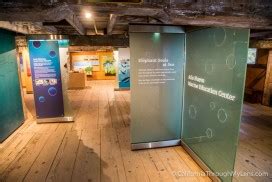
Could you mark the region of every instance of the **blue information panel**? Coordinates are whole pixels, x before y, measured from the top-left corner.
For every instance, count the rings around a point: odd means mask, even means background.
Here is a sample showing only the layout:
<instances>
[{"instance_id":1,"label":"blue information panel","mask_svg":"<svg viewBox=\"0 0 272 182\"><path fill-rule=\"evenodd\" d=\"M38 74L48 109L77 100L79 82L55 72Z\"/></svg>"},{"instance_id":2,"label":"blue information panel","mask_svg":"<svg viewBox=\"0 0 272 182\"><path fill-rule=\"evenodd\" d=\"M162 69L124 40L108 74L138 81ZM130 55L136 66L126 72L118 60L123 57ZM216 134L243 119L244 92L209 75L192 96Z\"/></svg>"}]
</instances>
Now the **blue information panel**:
<instances>
[{"instance_id":1,"label":"blue information panel","mask_svg":"<svg viewBox=\"0 0 272 182\"><path fill-rule=\"evenodd\" d=\"M129 59L125 59L127 60L120 60L119 63L119 75L118 73L119 81L119 88L130 88L130 63Z\"/></svg>"},{"instance_id":2,"label":"blue information panel","mask_svg":"<svg viewBox=\"0 0 272 182\"><path fill-rule=\"evenodd\" d=\"M29 47L31 67L33 86L37 118L45 118L60 117L64 116L63 96L62 91L61 74L60 69L59 50L58 41L34 41L29 40Z\"/></svg>"},{"instance_id":3,"label":"blue information panel","mask_svg":"<svg viewBox=\"0 0 272 182\"><path fill-rule=\"evenodd\" d=\"M130 88L130 52L129 48L119 48L119 53L118 70L119 70L118 72L119 88L128 89Z\"/></svg>"}]
</instances>

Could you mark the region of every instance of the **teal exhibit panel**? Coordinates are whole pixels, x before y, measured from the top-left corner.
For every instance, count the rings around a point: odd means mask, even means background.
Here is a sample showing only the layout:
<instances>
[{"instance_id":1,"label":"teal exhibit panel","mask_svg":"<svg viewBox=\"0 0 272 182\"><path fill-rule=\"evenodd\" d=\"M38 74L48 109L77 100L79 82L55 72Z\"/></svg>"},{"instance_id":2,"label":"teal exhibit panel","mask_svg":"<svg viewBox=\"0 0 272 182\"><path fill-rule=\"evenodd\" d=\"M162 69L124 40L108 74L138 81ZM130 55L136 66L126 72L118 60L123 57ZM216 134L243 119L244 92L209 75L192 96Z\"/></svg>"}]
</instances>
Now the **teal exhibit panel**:
<instances>
[{"instance_id":1,"label":"teal exhibit panel","mask_svg":"<svg viewBox=\"0 0 272 182\"><path fill-rule=\"evenodd\" d=\"M183 77L185 36L183 30L179 27L167 27L155 26L154 28L154 32L148 32L145 30L152 31L153 27L147 28L144 26L135 26L136 27L130 26L130 37L131 75L131 137L132 149L150 148L166 146L179 144L180 140L181 121L182 101Z\"/></svg>"},{"instance_id":2,"label":"teal exhibit panel","mask_svg":"<svg viewBox=\"0 0 272 182\"><path fill-rule=\"evenodd\" d=\"M246 68L249 33L249 29L213 28L208 28L190 32L186 34L186 57L184 103L183 117L182 138L182 142L187 149L192 152L216 175L224 181L231 181L234 167L239 131L244 89L245 74Z\"/></svg>"},{"instance_id":3,"label":"teal exhibit panel","mask_svg":"<svg viewBox=\"0 0 272 182\"><path fill-rule=\"evenodd\" d=\"M17 62L16 55L15 34L11 32L4 30L0 30L0 38L1 42L0 49L0 143L5 139L16 129L23 123L24 117L22 103L20 85L19 79Z\"/></svg>"}]
</instances>

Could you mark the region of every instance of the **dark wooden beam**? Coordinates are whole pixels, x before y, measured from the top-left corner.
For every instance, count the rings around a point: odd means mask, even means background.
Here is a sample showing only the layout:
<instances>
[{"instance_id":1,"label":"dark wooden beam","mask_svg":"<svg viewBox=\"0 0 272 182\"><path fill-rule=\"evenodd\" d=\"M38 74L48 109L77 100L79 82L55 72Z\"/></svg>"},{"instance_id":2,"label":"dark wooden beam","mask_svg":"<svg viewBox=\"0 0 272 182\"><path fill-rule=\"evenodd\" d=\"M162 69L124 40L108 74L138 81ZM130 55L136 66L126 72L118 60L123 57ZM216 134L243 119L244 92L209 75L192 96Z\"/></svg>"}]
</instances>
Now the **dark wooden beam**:
<instances>
[{"instance_id":1,"label":"dark wooden beam","mask_svg":"<svg viewBox=\"0 0 272 182\"><path fill-rule=\"evenodd\" d=\"M250 34L250 37L253 38L272 38L272 30L267 30L267 31L253 32Z\"/></svg>"},{"instance_id":2,"label":"dark wooden beam","mask_svg":"<svg viewBox=\"0 0 272 182\"><path fill-rule=\"evenodd\" d=\"M263 17L260 12L256 15L247 10L240 11L231 7L227 8L227 6L224 8L217 5L215 10L208 6L203 7L199 4L192 6L185 7L173 6L167 7L156 5L152 6L147 4L140 4L133 5L129 4L125 4L120 5L116 4L95 4L89 5L90 3L84 4L84 8L89 9L95 12L100 13L108 13L117 14L121 16L125 15L132 16L146 16L153 17L160 20L165 24L187 25L208 26L216 26L233 27L244 28L267 29L272 29L272 9L267 11L271 11L271 15L269 18L265 12ZM78 11L83 7L82 5L70 4L71 8ZM261 11L261 6L257 8Z\"/></svg>"},{"instance_id":3,"label":"dark wooden beam","mask_svg":"<svg viewBox=\"0 0 272 182\"><path fill-rule=\"evenodd\" d=\"M250 42L250 43L249 47L253 48L268 49L272 49L272 40L253 40L251 41Z\"/></svg>"},{"instance_id":4,"label":"dark wooden beam","mask_svg":"<svg viewBox=\"0 0 272 182\"><path fill-rule=\"evenodd\" d=\"M72 35L74 36L69 36L70 45L73 46L106 46L121 47L125 47L129 46L129 38L123 35L87 35L83 36L79 35Z\"/></svg>"},{"instance_id":5,"label":"dark wooden beam","mask_svg":"<svg viewBox=\"0 0 272 182\"><path fill-rule=\"evenodd\" d=\"M248 64L247 66L248 68L252 68L265 69L267 68L267 65L265 64Z\"/></svg>"},{"instance_id":6,"label":"dark wooden beam","mask_svg":"<svg viewBox=\"0 0 272 182\"><path fill-rule=\"evenodd\" d=\"M118 16L115 14L110 14L110 15L107 27L107 34L110 35L112 34L112 31L117 20Z\"/></svg>"},{"instance_id":7,"label":"dark wooden beam","mask_svg":"<svg viewBox=\"0 0 272 182\"><path fill-rule=\"evenodd\" d=\"M0 21L18 21L37 22L57 22L62 20L66 20L73 27L77 30L79 34L84 35L85 33L85 29L74 13L67 4L63 4L52 8L47 8L42 10L38 8L36 9L6 9L1 9L0 7Z\"/></svg>"},{"instance_id":8,"label":"dark wooden beam","mask_svg":"<svg viewBox=\"0 0 272 182\"><path fill-rule=\"evenodd\" d=\"M81 23L78 18L73 11L69 8L67 8L67 14L65 18L66 21L79 32L80 35L85 35L86 33L85 29Z\"/></svg>"},{"instance_id":9,"label":"dark wooden beam","mask_svg":"<svg viewBox=\"0 0 272 182\"><path fill-rule=\"evenodd\" d=\"M29 27L24 26L20 26L16 25L13 23L6 21L0 21L0 28L3 29L9 30L15 32L25 34L29 34L30 32L28 28Z\"/></svg>"},{"instance_id":10,"label":"dark wooden beam","mask_svg":"<svg viewBox=\"0 0 272 182\"><path fill-rule=\"evenodd\" d=\"M187 16L178 16L173 14L172 19L173 24L180 25L184 25L205 26L214 26L233 27L242 28L263 29L272 29L272 19L268 19L261 17L250 17L250 18L246 16L206 16L202 15L189 17Z\"/></svg>"},{"instance_id":11,"label":"dark wooden beam","mask_svg":"<svg viewBox=\"0 0 272 182\"><path fill-rule=\"evenodd\" d=\"M46 21L58 21L62 19L67 19L77 30L82 35L85 31L77 18L73 13L80 12L85 9L87 9L96 13L101 13L106 15L113 14L120 15L153 17L161 21L165 24L187 25L210 26L241 27L239 28L268 29L272 29L272 15L271 4L258 5L257 1L248 5L242 2L243 8L240 7L240 4L235 3L223 2L222 4L218 5L212 2L194 1L196 2L184 1L186 3L179 3L179 1L174 1L176 3L171 3L172 1L163 1L166 3L151 3L145 2L140 4L102 3L76 3L72 1L67 2L69 3L61 4L53 4L52 6L48 6L44 9L40 7L27 9L18 7L14 8L10 6L4 8L0 6L0 20L9 21L27 21L40 22L41 20ZM255 9L251 11L247 8L255 8Z\"/></svg>"}]
</instances>

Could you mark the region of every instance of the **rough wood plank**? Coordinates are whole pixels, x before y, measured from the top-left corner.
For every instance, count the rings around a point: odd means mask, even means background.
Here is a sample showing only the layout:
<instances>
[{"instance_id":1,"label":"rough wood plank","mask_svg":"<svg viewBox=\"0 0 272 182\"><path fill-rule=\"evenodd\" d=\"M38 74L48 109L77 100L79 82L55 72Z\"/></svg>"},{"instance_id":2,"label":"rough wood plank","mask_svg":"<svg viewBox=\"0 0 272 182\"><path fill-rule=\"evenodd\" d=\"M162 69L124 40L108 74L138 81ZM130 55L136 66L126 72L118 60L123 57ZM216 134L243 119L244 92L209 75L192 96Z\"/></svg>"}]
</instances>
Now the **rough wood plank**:
<instances>
[{"instance_id":1,"label":"rough wood plank","mask_svg":"<svg viewBox=\"0 0 272 182\"><path fill-rule=\"evenodd\" d=\"M57 128L58 124L54 124L50 129L48 129L46 133L38 133L32 138L28 144L23 150L20 155L18 155L14 161L12 163L5 171L3 175L0 176L6 181L19 181L23 180L28 171L33 164L43 148L47 142L49 137L51 134L52 130L54 130Z\"/></svg>"},{"instance_id":2,"label":"rough wood plank","mask_svg":"<svg viewBox=\"0 0 272 182\"><path fill-rule=\"evenodd\" d=\"M27 181L120 181L171 181L194 180L205 181L208 177L180 177L176 178L173 174L173 170L183 170L195 171L200 170L193 163L189 162L191 158L183 152L182 154L186 159L181 159L181 154L175 148L171 148L170 154L166 154L165 149L155 149L143 151L131 151L130 146L130 134L129 127L123 123L125 119L128 124L130 121L129 92L113 92L114 85L114 81L91 81L85 90L77 90L69 91L69 96L72 102L72 107L76 110L77 114L75 123L69 123L73 125L65 130L60 130L68 123L52 124L53 123L36 125L35 121L28 127L20 132L18 136L12 141L0 153L4 152L7 158L9 155L9 151L14 150L9 163L3 163L0 168L4 168L4 172L0 179L10 181L25 179ZM98 121L101 116L100 121L105 118L106 123L99 125ZM57 128L56 126L62 126Z\"/></svg>"},{"instance_id":3,"label":"rough wood plank","mask_svg":"<svg viewBox=\"0 0 272 182\"><path fill-rule=\"evenodd\" d=\"M53 182L65 181L70 181L73 173L74 165L76 158L80 141L81 136L81 132L79 132L75 130L72 130L67 132L54 161L47 177L46 181Z\"/></svg>"},{"instance_id":4,"label":"rough wood plank","mask_svg":"<svg viewBox=\"0 0 272 182\"><path fill-rule=\"evenodd\" d=\"M100 150L101 143L99 142L101 141L100 134L101 130L100 129L96 129L96 130L85 132L87 131L83 131L76 159L74 170L73 169L72 181L78 182L79 181L100 181L101 179L101 175L103 175L103 171L100 171L101 167Z\"/></svg>"},{"instance_id":5,"label":"rough wood plank","mask_svg":"<svg viewBox=\"0 0 272 182\"><path fill-rule=\"evenodd\" d=\"M36 159L33 165L32 165L24 179L24 181L30 181L28 182L37 181L45 181L45 180L57 153L65 135L65 134L70 127L71 129L72 123L69 123L65 124L60 124L56 131L53 132L48 139L49 142L45 145L39 155Z\"/></svg>"},{"instance_id":6,"label":"rough wood plank","mask_svg":"<svg viewBox=\"0 0 272 182\"><path fill-rule=\"evenodd\" d=\"M127 181L124 167L123 160L120 148L120 144L116 134L116 132L114 128L103 128L101 131L101 169L103 172L101 177L101 181L114 181L119 182L123 181L123 182Z\"/></svg>"}]
</instances>

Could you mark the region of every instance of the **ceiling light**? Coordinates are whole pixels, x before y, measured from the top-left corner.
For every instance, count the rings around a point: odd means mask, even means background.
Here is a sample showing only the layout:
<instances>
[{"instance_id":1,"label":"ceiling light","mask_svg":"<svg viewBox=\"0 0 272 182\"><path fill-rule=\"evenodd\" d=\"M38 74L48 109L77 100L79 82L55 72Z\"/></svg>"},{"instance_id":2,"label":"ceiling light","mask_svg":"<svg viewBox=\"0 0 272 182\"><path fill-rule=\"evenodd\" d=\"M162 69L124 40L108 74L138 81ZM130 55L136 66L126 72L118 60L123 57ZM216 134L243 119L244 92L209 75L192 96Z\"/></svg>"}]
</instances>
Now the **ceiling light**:
<instances>
[{"instance_id":1,"label":"ceiling light","mask_svg":"<svg viewBox=\"0 0 272 182\"><path fill-rule=\"evenodd\" d=\"M92 14L88 12L86 13L85 14L86 19L87 18L91 18Z\"/></svg>"}]
</instances>

